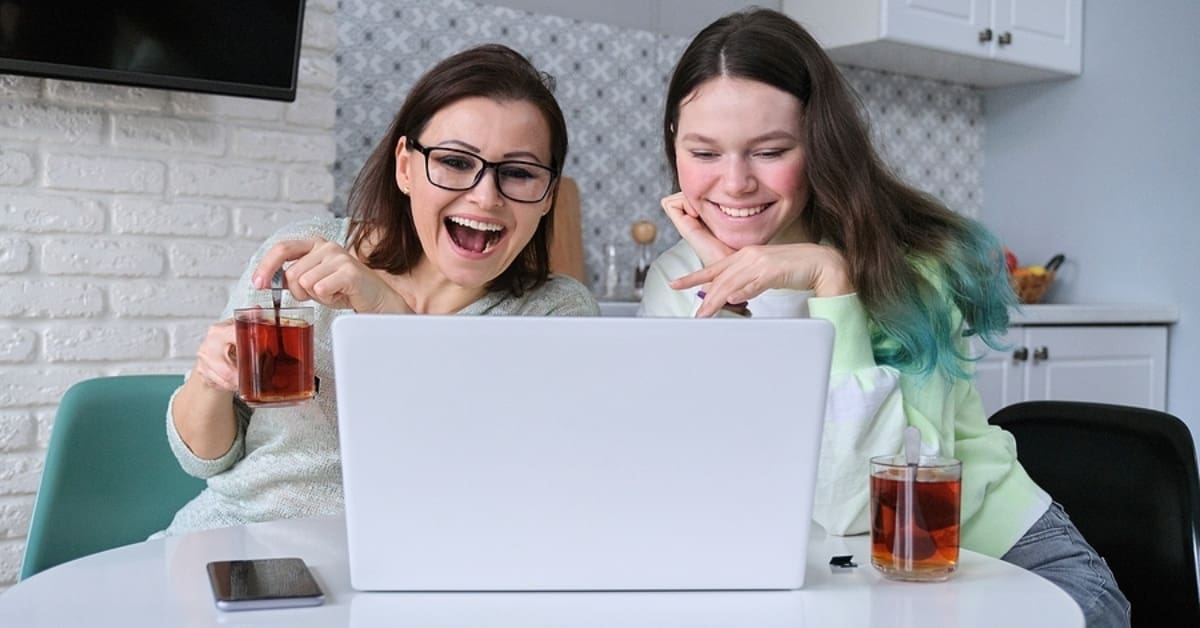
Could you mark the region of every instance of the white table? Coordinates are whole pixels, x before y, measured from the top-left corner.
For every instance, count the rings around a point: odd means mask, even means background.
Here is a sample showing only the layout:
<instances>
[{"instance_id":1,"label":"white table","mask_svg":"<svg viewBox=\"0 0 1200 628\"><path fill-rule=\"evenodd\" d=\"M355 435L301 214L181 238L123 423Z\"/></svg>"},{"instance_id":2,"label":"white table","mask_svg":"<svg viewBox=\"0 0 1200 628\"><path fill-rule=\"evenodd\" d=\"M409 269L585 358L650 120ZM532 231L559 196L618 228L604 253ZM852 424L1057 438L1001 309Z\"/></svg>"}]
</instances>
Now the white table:
<instances>
[{"instance_id":1,"label":"white table","mask_svg":"<svg viewBox=\"0 0 1200 628\"><path fill-rule=\"evenodd\" d=\"M440 593L359 593L350 589L343 518L327 517L220 529L122 547L79 559L37 574L0 595L0 625L27 628L76 626L171 627L227 626L354 627L396 626L485 628L600 627L772 628L785 626L931 628L946 626L1081 628L1084 624L1080 608L1064 593L1044 579L1002 561L967 551L962 552L959 572L949 581L932 585L886 581L869 565L867 537L829 537L815 525L805 589L791 592ZM214 607L204 565L211 560L273 557L300 556L307 561L328 596L322 607L221 613ZM833 573L828 565L830 556L851 553L859 567L847 573Z\"/></svg>"}]
</instances>

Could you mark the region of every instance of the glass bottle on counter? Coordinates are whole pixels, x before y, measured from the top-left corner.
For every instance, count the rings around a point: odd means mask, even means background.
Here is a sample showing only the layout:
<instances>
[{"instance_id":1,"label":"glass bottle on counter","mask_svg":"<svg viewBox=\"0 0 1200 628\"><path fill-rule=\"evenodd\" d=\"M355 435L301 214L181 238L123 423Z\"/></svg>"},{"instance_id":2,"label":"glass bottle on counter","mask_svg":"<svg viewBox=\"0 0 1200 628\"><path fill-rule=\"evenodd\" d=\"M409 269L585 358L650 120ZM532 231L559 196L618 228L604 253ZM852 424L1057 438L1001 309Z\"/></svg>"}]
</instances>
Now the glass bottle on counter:
<instances>
[{"instance_id":1,"label":"glass bottle on counter","mask_svg":"<svg viewBox=\"0 0 1200 628\"><path fill-rule=\"evenodd\" d=\"M604 273L602 279L602 287L599 295L604 298L616 298L618 295L618 291L620 280L620 276L617 258L617 248L615 244L610 242L604 247Z\"/></svg>"},{"instance_id":2,"label":"glass bottle on counter","mask_svg":"<svg viewBox=\"0 0 1200 628\"><path fill-rule=\"evenodd\" d=\"M644 284L648 270L654 258L652 246L656 238L657 227L654 223L647 221L640 221L634 223L631 229L631 234L635 243L634 297L640 300L642 296Z\"/></svg>"}]
</instances>

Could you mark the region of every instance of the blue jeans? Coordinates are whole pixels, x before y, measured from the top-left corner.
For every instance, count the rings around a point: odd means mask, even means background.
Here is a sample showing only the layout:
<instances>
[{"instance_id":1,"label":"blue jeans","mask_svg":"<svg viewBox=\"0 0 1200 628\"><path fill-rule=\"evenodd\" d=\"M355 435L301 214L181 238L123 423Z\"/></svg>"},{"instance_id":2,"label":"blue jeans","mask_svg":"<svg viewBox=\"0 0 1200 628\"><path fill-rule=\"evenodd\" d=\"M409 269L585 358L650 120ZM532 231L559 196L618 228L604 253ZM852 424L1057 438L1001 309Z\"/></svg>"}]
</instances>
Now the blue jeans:
<instances>
[{"instance_id":1,"label":"blue jeans","mask_svg":"<svg viewBox=\"0 0 1200 628\"><path fill-rule=\"evenodd\" d=\"M1087 628L1130 627L1130 604L1118 588L1113 574L1103 559L1085 540L1058 503L1052 503L1048 510L1001 559L1038 574L1061 588L1082 608Z\"/></svg>"}]
</instances>

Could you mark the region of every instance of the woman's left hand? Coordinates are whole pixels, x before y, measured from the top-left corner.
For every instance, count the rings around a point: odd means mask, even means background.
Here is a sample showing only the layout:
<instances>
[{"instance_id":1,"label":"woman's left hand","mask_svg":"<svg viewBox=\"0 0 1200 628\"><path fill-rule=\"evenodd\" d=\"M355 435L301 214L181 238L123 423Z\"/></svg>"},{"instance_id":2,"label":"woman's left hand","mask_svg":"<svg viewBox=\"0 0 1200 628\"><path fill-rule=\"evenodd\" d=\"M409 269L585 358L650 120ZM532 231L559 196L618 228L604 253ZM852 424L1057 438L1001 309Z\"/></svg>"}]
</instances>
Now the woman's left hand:
<instances>
[{"instance_id":1,"label":"woman's left hand","mask_svg":"<svg viewBox=\"0 0 1200 628\"><path fill-rule=\"evenodd\" d=\"M810 243L759 245L745 247L697 271L676 279L670 285L676 291L709 284L703 302L696 314L697 318L712 316L729 303L744 303L770 289L813 290L815 296L824 297L844 295L855 291L850 281L848 265L840 252L829 246Z\"/></svg>"},{"instance_id":2,"label":"woman's left hand","mask_svg":"<svg viewBox=\"0 0 1200 628\"><path fill-rule=\"evenodd\" d=\"M320 238L293 240L277 243L267 251L253 275L255 288L268 289L270 276L287 261L293 261L284 271L286 287L297 301L313 300L327 307L338 309L351 309L360 313L408 313L412 311L404 300L376 271L369 268L340 245Z\"/></svg>"}]
</instances>

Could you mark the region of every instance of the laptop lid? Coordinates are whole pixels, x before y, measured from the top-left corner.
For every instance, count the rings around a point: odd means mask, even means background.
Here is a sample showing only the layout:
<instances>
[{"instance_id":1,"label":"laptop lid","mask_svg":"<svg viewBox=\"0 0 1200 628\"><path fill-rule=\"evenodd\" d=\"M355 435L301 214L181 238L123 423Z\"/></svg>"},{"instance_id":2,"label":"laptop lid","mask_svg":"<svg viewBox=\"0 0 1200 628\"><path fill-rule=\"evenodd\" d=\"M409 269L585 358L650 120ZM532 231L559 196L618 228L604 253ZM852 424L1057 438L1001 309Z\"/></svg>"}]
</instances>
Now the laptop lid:
<instances>
[{"instance_id":1,"label":"laptop lid","mask_svg":"<svg viewBox=\"0 0 1200 628\"><path fill-rule=\"evenodd\" d=\"M802 586L833 339L833 325L817 319L732 320L351 315L337 318L332 327L351 582L357 590L549 590L794 589Z\"/></svg>"}]
</instances>

